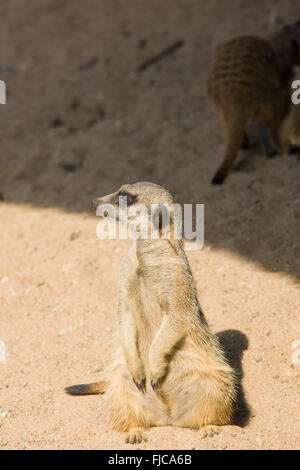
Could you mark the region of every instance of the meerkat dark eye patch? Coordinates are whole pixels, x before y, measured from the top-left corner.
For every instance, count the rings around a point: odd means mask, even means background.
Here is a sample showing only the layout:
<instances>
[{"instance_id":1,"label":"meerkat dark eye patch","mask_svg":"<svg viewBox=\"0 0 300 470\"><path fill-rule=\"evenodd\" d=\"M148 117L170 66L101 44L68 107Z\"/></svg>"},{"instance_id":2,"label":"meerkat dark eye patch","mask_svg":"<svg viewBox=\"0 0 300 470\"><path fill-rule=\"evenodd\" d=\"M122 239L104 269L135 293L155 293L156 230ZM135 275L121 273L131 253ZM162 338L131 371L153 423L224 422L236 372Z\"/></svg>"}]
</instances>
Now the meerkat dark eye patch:
<instances>
[{"instance_id":1,"label":"meerkat dark eye patch","mask_svg":"<svg viewBox=\"0 0 300 470\"><path fill-rule=\"evenodd\" d=\"M160 230L161 229L170 224L170 215L168 210L166 206L162 205L163 206L160 206L153 212L152 217L152 222L155 228Z\"/></svg>"},{"instance_id":2,"label":"meerkat dark eye patch","mask_svg":"<svg viewBox=\"0 0 300 470\"><path fill-rule=\"evenodd\" d=\"M118 205L120 200L119 201L120 196L122 198L126 198L127 200L127 206L133 205L136 201L137 197L136 195L133 195L124 191L120 191L117 196L115 200L114 199L114 203Z\"/></svg>"}]
</instances>

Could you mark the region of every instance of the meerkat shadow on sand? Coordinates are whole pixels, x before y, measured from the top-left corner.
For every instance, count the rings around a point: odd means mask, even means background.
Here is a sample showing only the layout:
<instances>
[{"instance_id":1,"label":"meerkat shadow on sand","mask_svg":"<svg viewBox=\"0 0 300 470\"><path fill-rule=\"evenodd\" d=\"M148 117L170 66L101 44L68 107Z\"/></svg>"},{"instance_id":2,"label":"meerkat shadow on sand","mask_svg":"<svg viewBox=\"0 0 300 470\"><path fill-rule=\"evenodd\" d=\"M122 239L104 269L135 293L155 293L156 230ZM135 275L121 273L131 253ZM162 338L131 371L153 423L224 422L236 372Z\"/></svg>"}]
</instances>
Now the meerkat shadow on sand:
<instances>
[{"instance_id":1,"label":"meerkat shadow on sand","mask_svg":"<svg viewBox=\"0 0 300 470\"><path fill-rule=\"evenodd\" d=\"M229 329L217 333L217 336L225 353L226 358L230 365L235 371L237 379L237 397L235 403L234 412L232 420L232 424L243 428L248 424L251 418L251 408L246 399L241 382L243 377L242 360L243 352L248 349L249 341L245 334L238 330Z\"/></svg>"}]
</instances>

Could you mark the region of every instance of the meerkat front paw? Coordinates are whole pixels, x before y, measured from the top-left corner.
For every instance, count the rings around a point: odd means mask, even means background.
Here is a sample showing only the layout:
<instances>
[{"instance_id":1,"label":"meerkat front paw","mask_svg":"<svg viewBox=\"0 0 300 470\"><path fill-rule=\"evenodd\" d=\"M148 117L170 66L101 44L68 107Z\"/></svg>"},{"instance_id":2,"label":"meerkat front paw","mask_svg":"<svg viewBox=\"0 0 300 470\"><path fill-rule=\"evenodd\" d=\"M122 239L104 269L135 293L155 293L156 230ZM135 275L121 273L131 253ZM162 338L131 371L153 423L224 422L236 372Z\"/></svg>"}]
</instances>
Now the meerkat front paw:
<instances>
[{"instance_id":1,"label":"meerkat front paw","mask_svg":"<svg viewBox=\"0 0 300 470\"><path fill-rule=\"evenodd\" d=\"M141 376L135 377L133 375L133 381L138 389L144 393L145 393L146 389L146 377L139 377Z\"/></svg>"},{"instance_id":2,"label":"meerkat front paw","mask_svg":"<svg viewBox=\"0 0 300 470\"><path fill-rule=\"evenodd\" d=\"M139 360L133 361L129 361L127 358L127 365L129 372L132 377L134 383L138 389L138 390L143 392L144 394L146 390L146 374L142 362Z\"/></svg>"},{"instance_id":3,"label":"meerkat front paw","mask_svg":"<svg viewBox=\"0 0 300 470\"><path fill-rule=\"evenodd\" d=\"M153 389L154 390L158 389L165 377L167 373L167 368L168 367L164 366L159 369L161 370L153 371L151 373L151 378L150 376L151 385Z\"/></svg>"},{"instance_id":4,"label":"meerkat front paw","mask_svg":"<svg viewBox=\"0 0 300 470\"><path fill-rule=\"evenodd\" d=\"M132 376L134 384L135 384L139 391L140 391L145 394L146 388L146 376L144 368L141 362L137 364L139 365L135 365L134 369L133 367L130 368L130 372Z\"/></svg>"},{"instance_id":5,"label":"meerkat front paw","mask_svg":"<svg viewBox=\"0 0 300 470\"><path fill-rule=\"evenodd\" d=\"M159 377L155 380L156 379L151 379L151 385L153 389L154 390L158 388L163 378L161 375L160 377Z\"/></svg>"}]
</instances>

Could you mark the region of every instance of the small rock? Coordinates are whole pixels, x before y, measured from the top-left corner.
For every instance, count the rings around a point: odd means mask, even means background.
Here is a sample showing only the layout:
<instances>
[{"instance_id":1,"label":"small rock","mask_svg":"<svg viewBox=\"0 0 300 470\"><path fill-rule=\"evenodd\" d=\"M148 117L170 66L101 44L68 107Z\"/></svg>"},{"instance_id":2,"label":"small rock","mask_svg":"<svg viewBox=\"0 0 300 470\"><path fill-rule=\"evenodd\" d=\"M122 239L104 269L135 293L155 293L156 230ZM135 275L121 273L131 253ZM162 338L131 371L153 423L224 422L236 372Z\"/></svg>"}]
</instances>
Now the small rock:
<instances>
[{"instance_id":1,"label":"small rock","mask_svg":"<svg viewBox=\"0 0 300 470\"><path fill-rule=\"evenodd\" d=\"M75 326L71 325L70 326L66 328L61 330L58 332L58 336L61 336L75 329Z\"/></svg>"},{"instance_id":2,"label":"small rock","mask_svg":"<svg viewBox=\"0 0 300 470\"><path fill-rule=\"evenodd\" d=\"M56 117L52 122L51 124L53 128L54 126L55 128L63 126L64 124L61 118L60 117Z\"/></svg>"},{"instance_id":3,"label":"small rock","mask_svg":"<svg viewBox=\"0 0 300 470\"><path fill-rule=\"evenodd\" d=\"M79 70L86 70L91 68L97 65L99 61L98 57L93 57L91 58L85 62L80 64L78 67Z\"/></svg>"},{"instance_id":4,"label":"small rock","mask_svg":"<svg viewBox=\"0 0 300 470\"><path fill-rule=\"evenodd\" d=\"M68 172L75 172L78 167L77 166L77 165L70 163L65 163L61 162L60 164L59 162L59 166L63 169Z\"/></svg>"},{"instance_id":5,"label":"small rock","mask_svg":"<svg viewBox=\"0 0 300 470\"><path fill-rule=\"evenodd\" d=\"M61 269L61 272L65 272L64 273L69 271L77 265L73 262L69 262L69 263L64 264Z\"/></svg>"},{"instance_id":6,"label":"small rock","mask_svg":"<svg viewBox=\"0 0 300 470\"><path fill-rule=\"evenodd\" d=\"M80 235L81 231L77 231L79 232L73 232L70 237L70 240L73 241L77 239Z\"/></svg>"},{"instance_id":7,"label":"small rock","mask_svg":"<svg viewBox=\"0 0 300 470\"><path fill-rule=\"evenodd\" d=\"M146 38L142 38L139 40L138 47L140 49L142 49L146 47L147 43L147 39Z\"/></svg>"},{"instance_id":8,"label":"small rock","mask_svg":"<svg viewBox=\"0 0 300 470\"><path fill-rule=\"evenodd\" d=\"M260 438L257 438L256 441L257 442L259 447L260 447L264 444L263 443Z\"/></svg>"}]
</instances>

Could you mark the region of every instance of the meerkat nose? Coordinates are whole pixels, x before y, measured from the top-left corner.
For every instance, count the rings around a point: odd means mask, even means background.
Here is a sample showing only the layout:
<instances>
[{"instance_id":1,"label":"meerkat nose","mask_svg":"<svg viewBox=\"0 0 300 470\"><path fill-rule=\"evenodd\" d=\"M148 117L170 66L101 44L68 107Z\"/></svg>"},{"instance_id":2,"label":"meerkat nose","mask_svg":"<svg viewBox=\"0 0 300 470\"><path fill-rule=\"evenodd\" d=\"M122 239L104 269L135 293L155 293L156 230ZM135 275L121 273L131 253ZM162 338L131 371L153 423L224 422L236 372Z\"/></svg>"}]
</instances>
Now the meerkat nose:
<instances>
[{"instance_id":1,"label":"meerkat nose","mask_svg":"<svg viewBox=\"0 0 300 470\"><path fill-rule=\"evenodd\" d=\"M94 199L90 201L90 206L93 210L94 209L97 207L97 201L98 200Z\"/></svg>"}]
</instances>

